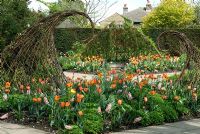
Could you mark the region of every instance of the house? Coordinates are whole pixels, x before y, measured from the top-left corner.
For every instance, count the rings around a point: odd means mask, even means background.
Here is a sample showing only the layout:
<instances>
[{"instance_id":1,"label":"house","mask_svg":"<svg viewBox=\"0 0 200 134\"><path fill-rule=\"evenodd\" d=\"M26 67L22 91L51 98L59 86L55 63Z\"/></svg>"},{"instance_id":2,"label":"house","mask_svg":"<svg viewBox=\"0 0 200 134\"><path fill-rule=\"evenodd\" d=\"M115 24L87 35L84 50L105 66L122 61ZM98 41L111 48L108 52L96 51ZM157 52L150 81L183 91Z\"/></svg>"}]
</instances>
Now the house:
<instances>
[{"instance_id":1,"label":"house","mask_svg":"<svg viewBox=\"0 0 200 134\"><path fill-rule=\"evenodd\" d=\"M140 7L136 9L129 12L128 9L127 4L124 4L123 10L123 14L121 15L117 13L116 13L112 15L100 22L99 23L101 28L109 27L109 25L113 23L117 26L120 27L124 24L125 20L125 18L126 18L132 21L133 25L137 27L141 25L143 17L147 15L148 13L152 11L152 6L149 0L147 0L147 2L146 7Z\"/></svg>"},{"instance_id":2,"label":"house","mask_svg":"<svg viewBox=\"0 0 200 134\"><path fill-rule=\"evenodd\" d=\"M123 16L117 13L114 14L104 20L100 22L100 27L106 27L110 25L112 23L113 23L119 27L121 27L124 23L125 21Z\"/></svg>"}]
</instances>

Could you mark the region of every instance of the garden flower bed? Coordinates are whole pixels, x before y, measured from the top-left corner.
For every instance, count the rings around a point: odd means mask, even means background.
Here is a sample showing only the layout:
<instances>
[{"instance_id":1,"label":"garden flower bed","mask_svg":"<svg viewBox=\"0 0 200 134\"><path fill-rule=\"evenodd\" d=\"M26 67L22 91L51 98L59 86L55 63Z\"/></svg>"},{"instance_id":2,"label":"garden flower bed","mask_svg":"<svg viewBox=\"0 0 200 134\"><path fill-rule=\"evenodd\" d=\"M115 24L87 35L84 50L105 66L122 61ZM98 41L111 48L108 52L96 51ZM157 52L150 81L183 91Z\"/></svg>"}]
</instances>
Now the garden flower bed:
<instances>
[{"instance_id":1,"label":"garden flower bed","mask_svg":"<svg viewBox=\"0 0 200 134\"><path fill-rule=\"evenodd\" d=\"M136 57L132 57L130 58L128 63L123 63L119 64L114 62L106 62L106 60L99 56L95 56L87 57L82 60L80 55L76 54L71 51L69 52L68 52L64 55L60 56L59 61L64 71L80 72L87 73L91 73L96 74L103 69L109 70L113 69L124 70L128 73L137 73L141 74L152 73L158 73L165 72L180 71L184 66L184 64L186 60L186 56L185 55L179 56L181 57L166 55L161 55L157 54L153 55L141 55Z\"/></svg>"},{"instance_id":2,"label":"garden flower bed","mask_svg":"<svg viewBox=\"0 0 200 134\"><path fill-rule=\"evenodd\" d=\"M87 57L83 59L81 59L81 55L80 54L76 54L72 51L70 51L65 54L60 56L59 58L59 62L61 65L64 71L68 70L69 71L78 72L82 72L86 73L90 72L91 73L95 73L102 69L103 67L104 60L103 58L99 56L95 56Z\"/></svg>"},{"instance_id":3,"label":"garden flower bed","mask_svg":"<svg viewBox=\"0 0 200 134\"><path fill-rule=\"evenodd\" d=\"M165 122L173 122L182 119L186 119L191 117L195 117L199 115L199 95L197 87L192 87L187 81L187 76L184 77L183 82L177 84L174 82L178 79L178 75L170 76L163 74L159 76L152 74L142 78L143 79L133 79L135 75L140 75L138 74L119 73L115 70L108 71L103 70L97 74L96 78L89 80L78 78L73 80L73 79L68 78L67 83L63 83L63 86L58 89L53 88L48 78L37 77L32 79L29 83L20 83L16 85L9 82L4 82L1 89L0 104L0 109L1 119L15 119L22 122L32 122L36 124L44 124L60 133L99 133L119 129L123 126L134 127L163 124Z\"/></svg>"},{"instance_id":4,"label":"garden flower bed","mask_svg":"<svg viewBox=\"0 0 200 134\"><path fill-rule=\"evenodd\" d=\"M125 66L125 71L126 69L127 73L155 73L176 71L180 70L179 71L184 67L185 60L186 62L186 56L184 55L179 56L181 57L166 55L161 55L157 54L155 55L148 55L150 56L143 55L136 57L132 57L129 59L129 63Z\"/></svg>"}]
</instances>

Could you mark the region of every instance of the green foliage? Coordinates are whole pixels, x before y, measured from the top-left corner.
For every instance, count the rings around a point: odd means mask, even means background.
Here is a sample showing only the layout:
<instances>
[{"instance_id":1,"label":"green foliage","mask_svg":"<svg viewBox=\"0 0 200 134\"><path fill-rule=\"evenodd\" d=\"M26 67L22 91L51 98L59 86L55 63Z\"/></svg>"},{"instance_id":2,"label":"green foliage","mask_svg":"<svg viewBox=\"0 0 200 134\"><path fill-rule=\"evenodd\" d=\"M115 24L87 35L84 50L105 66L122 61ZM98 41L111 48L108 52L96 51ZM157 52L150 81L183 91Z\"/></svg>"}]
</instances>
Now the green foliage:
<instances>
[{"instance_id":1,"label":"green foliage","mask_svg":"<svg viewBox=\"0 0 200 134\"><path fill-rule=\"evenodd\" d=\"M183 105L185 104L180 103L176 103L174 106L179 116L183 116L188 115L190 114L190 110L185 106Z\"/></svg>"},{"instance_id":2,"label":"green foliage","mask_svg":"<svg viewBox=\"0 0 200 134\"><path fill-rule=\"evenodd\" d=\"M195 46L200 47L200 28L187 28L181 29L183 28L179 29L178 28L166 29L161 28L159 29L155 28L155 29L153 28L151 29L143 29L144 32L145 30L145 34L149 36L155 43L157 39L157 38L162 32L166 31L173 30L184 33L193 43ZM171 38L166 38L165 41L166 42L170 43L176 46L176 45L180 43L177 41L180 41L176 38L173 38L173 37Z\"/></svg>"},{"instance_id":3,"label":"green foliage","mask_svg":"<svg viewBox=\"0 0 200 134\"><path fill-rule=\"evenodd\" d=\"M86 44L78 42L75 42L72 47L72 50L77 54L78 54L82 55L84 52L86 48Z\"/></svg>"},{"instance_id":4,"label":"green foliage","mask_svg":"<svg viewBox=\"0 0 200 134\"><path fill-rule=\"evenodd\" d=\"M17 94L10 96L8 100L9 105L10 103L10 108L11 108L15 116L18 120L22 119L24 115L23 112L29 105L30 103L29 97L27 96L22 95L24 94Z\"/></svg>"},{"instance_id":5,"label":"green foliage","mask_svg":"<svg viewBox=\"0 0 200 134\"><path fill-rule=\"evenodd\" d=\"M97 113L97 109L92 109L86 108L88 109L84 110L84 114L85 113L81 120L81 122L83 129L84 133L88 133L95 134L100 133L103 129L103 119L101 114Z\"/></svg>"},{"instance_id":6,"label":"green foliage","mask_svg":"<svg viewBox=\"0 0 200 134\"><path fill-rule=\"evenodd\" d=\"M86 44L85 51L83 52L83 56L87 56L100 55L104 58L109 61L126 61L130 56L134 55L138 55L142 53L153 53L155 52L155 48L150 45L150 40L144 40L145 37L136 29L134 29L127 24L125 24L123 28L120 29L116 28L107 29L100 31L99 29L95 29L94 34L95 32L95 36L92 36L92 30L90 29L57 29L55 33L55 37L56 47L59 51L64 52L66 52L72 49L72 45L77 41L82 43L82 42Z\"/></svg>"},{"instance_id":7,"label":"green foliage","mask_svg":"<svg viewBox=\"0 0 200 134\"><path fill-rule=\"evenodd\" d=\"M29 25L30 25L41 17L41 14L38 14L29 10L27 6L27 0L4 0L1 2L1 6L0 11L1 12L0 19L0 51L2 51L4 47L10 43L15 37L18 34L24 30Z\"/></svg>"},{"instance_id":8,"label":"green foliage","mask_svg":"<svg viewBox=\"0 0 200 134\"><path fill-rule=\"evenodd\" d=\"M57 134L84 134L82 129L78 126L77 125L73 125L71 130L66 130L62 129L58 130Z\"/></svg>"},{"instance_id":9,"label":"green foliage","mask_svg":"<svg viewBox=\"0 0 200 134\"><path fill-rule=\"evenodd\" d=\"M155 42L147 35L146 36L140 27L138 30L138 31L144 38L145 39L148 41L150 45L154 48L156 52L160 54L160 53L157 47Z\"/></svg>"},{"instance_id":10,"label":"green foliage","mask_svg":"<svg viewBox=\"0 0 200 134\"><path fill-rule=\"evenodd\" d=\"M151 124L151 120L149 114L149 112L147 111L139 110L137 111L138 113L142 118L141 122L140 122L142 126L147 126Z\"/></svg>"},{"instance_id":11,"label":"green foliage","mask_svg":"<svg viewBox=\"0 0 200 134\"><path fill-rule=\"evenodd\" d=\"M149 117L151 121L152 124L155 125L163 124L164 120L164 117L162 111L158 110L154 111L149 112Z\"/></svg>"},{"instance_id":12,"label":"green foliage","mask_svg":"<svg viewBox=\"0 0 200 134\"><path fill-rule=\"evenodd\" d=\"M0 113L3 112L7 112L9 109L9 103L8 102L3 100L3 96L0 96Z\"/></svg>"},{"instance_id":13,"label":"green foliage","mask_svg":"<svg viewBox=\"0 0 200 134\"><path fill-rule=\"evenodd\" d=\"M172 70L177 70L181 71L184 66L184 64L186 60L186 55L181 55L179 58L175 56L175 57L168 55L160 55L160 57L155 59L156 56L159 56L157 55L147 55L145 59L143 60L138 57L142 57L141 56L135 57L131 57L128 64L126 64L125 69L127 73L136 73L138 69L142 70L146 73L153 72L158 72L156 71L163 72L168 72ZM169 58L166 58L167 57ZM139 59L141 60L138 60Z\"/></svg>"},{"instance_id":14,"label":"green foliage","mask_svg":"<svg viewBox=\"0 0 200 134\"><path fill-rule=\"evenodd\" d=\"M160 119L160 123L164 122L165 119L166 122L172 122L178 120L178 115L175 109L173 109L173 106L163 100L160 95L156 94L157 95L151 96L149 98L149 104L150 110L157 111L154 113L153 111L153 115L155 114L159 114L158 121L156 118L155 121L152 122L156 124L158 123L159 125L159 121ZM157 113L158 112L160 113ZM163 119L164 117L164 120Z\"/></svg>"},{"instance_id":15,"label":"green foliage","mask_svg":"<svg viewBox=\"0 0 200 134\"><path fill-rule=\"evenodd\" d=\"M92 29L87 28L81 29L81 28L79 29L55 29L55 43L57 50L64 53L70 50L72 50L72 46L77 42L85 43L84 42L84 40L86 40L92 37ZM99 30L98 31L96 28L95 33L98 33Z\"/></svg>"},{"instance_id":16,"label":"green foliage","mask_svg":"<svg viewBox=\"0 0 200 134\"><path fill-rule=\"evenodd\" d=\"M104 64L103 63L103 59L101 57L97 56L95 56L83 58L82 55L80 48L75 51L79 51L79 53L74 53L73 51L69 51L63 55L59 57L59 59L58 60L61 65L62 69L65 70L71 70L81 72L91 72L96 73L101 70L102 70Z\"/></svg>"},{"instance_id":17,"label":"green foliage","mask_svg":"<svg viewBox=\"0 0 200 134\"><path fill-rule=\"evenodd\" d=\"M144 126L161 124L165 121L170 122L178 120L178 117L183 117L199 112L199 92L197 92L199 88L188 87L187 79L190 79L190 76L184 77L185 80L175 84L177 76L171 77L166 74L155 76L154 74L150 75L145 75L145 78L141 80L139 77L133 80L133 73L117 73L116 70L98 70L98 76L91 80L87 80L79 78L77 79L68 79L67 83L63 83L59 90L54 88L50 78L45 74L55 70L50 68L47 72L44 65L38 64L36 74L34 74L34 79L21 82L12 83L4 83L10 79L6 78L0 78L0 112L10 112L12 111L17 119L22 119L22 117L27 117L35 122L48 121L51 127L60 130L56 133L77 134L90 133L94 134L101 133L108 129L113 130L125 125L128 126ZM76 43L74 48L78 54L82 53L82 44ZM73 59L74 53L70 52L68 55L72 56L68 60ZM3 99L3 95L8 95L8 100ZM26 85L30 86L31 91L27 89ZM24 89L21 89L21 84L24 84ZM167 66L165 62L162 66ZM6 89L11 89L8 91L6 93ZM61 58L60 62L64 62ZM136 76L140 76L138 72ZM79 54L79 61L81 59ZM198 97L194 98L196 94ZM143 56L140 56L141 60ZM19 70L19 75L21 74Z\"/></svg>"},{"instance_id":18,"label":"green foliage","mask_svg":"<svg viewBox=\"0 0 200 134\"><path fill-rule=\"evenodd\" d=\"M178 115L176 111L174 111L176 110L172 108L174 107L170 105L166 103L166 104L161 105L160 107L163 113L164 118L166 122L173 122L178 120Z\"/></svg>"},{"instance_id":19,"label":"green foliage","mask_svg":"<svg viewBox=\"0 0 200 134\"><path fill-rule=\"evenodd\" d=\"M195 16L196 14L195 23L196 25L200 25L200 1L198 0L195 5Z\"/></svg>"},{"instance_id":20,"label":"green foliage","mask_svg":"<svg viewBox=\"0 0 200 134\"><path fill-rule=\"evenodd\" d=\"M49 7L50 11L50 13L53 13L51 14L58 12L68 10L75 10L79 11L84 12L86 11L83 1L79 0L61 0L57 2L51 3L47 3L42 0L39 0L43 3ZM70 21L73 23L74 23L79 26L85 26L87 25L87 21L84 17L80 16L72 16L74 17L69 17Z\"/></svg>"},{"instance_id":21,"label":"green foliage","mask_svg":"<svg viewBox=\"0 0 200 134\"><path fill-rule=\"evenodd\" d=\"M193 7L182 0L163 0L159 6L154 9L151 13L144 18L143 25L144 28L179 28L184 27L192 23L195 18L194 11Z\"/></svg>"},{"instance_id":22,"label":"green foliage","mask_svg":"<svg viewBox=\"0 0 200 134\"><path fill-rule=\"evenodd\" d=\"M72 51L69 51L66 53L67 57L65 56L60 56L58 60L61 65L63 69L64 70L68 70L73 69L77 67L76 64L77 62L81 61L81 60L78 54L76 54Z\"/></svg>"}]
</instances>

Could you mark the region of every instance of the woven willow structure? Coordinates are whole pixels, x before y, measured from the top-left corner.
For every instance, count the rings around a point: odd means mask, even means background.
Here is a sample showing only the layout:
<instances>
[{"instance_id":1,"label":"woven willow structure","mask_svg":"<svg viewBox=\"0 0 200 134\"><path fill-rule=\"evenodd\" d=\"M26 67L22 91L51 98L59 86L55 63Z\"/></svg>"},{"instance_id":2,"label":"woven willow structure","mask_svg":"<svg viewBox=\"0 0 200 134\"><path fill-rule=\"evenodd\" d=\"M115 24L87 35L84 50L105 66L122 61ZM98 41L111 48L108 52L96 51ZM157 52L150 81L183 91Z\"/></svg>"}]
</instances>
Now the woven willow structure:
<instances>
[{"instance_id":1,"label":"woven willow structure","mask_svg":"<svg viewBox=\"0 0 200 134\"><path fill-rule=\"evenodd\" d=\"M188 69L190 65L190 63L194 64L192 71L194 72L192 77L191 80L191 84L196 84L200 79L200 49L195 46L187 37L184 33L182 33L175 31L167 31L160 34L157 39L157 43L160 50L166 52L171 53L175 53L180 55L182 54L186 54L187 56L185 64L185 66L182 70L181 74L179 78L179 82L180 81L185 73L186 69ZM174 38L180 42L176 45L173 44L166 41L170 38L171 41L173 37Z\"/></svg>"},{"instance_id":2,"label":"woven willow structure","mask_svg":"<svg viewBox=\"0 0 200 134\"><path fill-rule=\"evenodd\" d=\"M80 12L71 10L69 11L65 11L56 13L41 20L37 23L35 24L31 27L27 29L19 35L16 38L13 42L4 49L1 55L2 61L2 68L12 76L16 76L16 75L19 71L19 70L23 71L26 76L32 76L36 70L39 65L48 70L48 68L53 68L54 70L54 74L50 74L59 77L63 77L63 73L57 60L57 54L56 49L54 43L54 30L57 25L62 22L68 17L78 15L86 17L90 22L93 29L94 27L92 21L88 15L82 12ZM17 77L21 79L22 76ZM17 81L16 77L15 80Z\"/></svg>"}]
</instances>

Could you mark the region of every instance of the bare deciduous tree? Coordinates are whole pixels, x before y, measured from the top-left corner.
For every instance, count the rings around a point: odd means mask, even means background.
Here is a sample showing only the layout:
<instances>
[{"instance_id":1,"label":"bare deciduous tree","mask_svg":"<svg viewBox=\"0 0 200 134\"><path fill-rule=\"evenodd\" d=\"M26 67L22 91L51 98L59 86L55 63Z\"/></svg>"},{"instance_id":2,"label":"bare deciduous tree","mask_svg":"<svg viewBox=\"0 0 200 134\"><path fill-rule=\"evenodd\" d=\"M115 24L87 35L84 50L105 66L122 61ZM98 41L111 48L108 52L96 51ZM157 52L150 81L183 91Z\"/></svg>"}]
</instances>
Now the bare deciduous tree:
<instances>
[{"instance_id":1,"label":"bare deciduous tree","mask_svg":"<svg viewBox=\"0 0 200 134\"><path fill-rule=\"evenodd\" d=\"M103 19L105 16L110 7L112 7L115 3L116 5L117 1L113 2L110 2L110 0L82 0L85 4L86 13L91 17L94 23L96 23Z\"/></svg>"}]
</instances>

